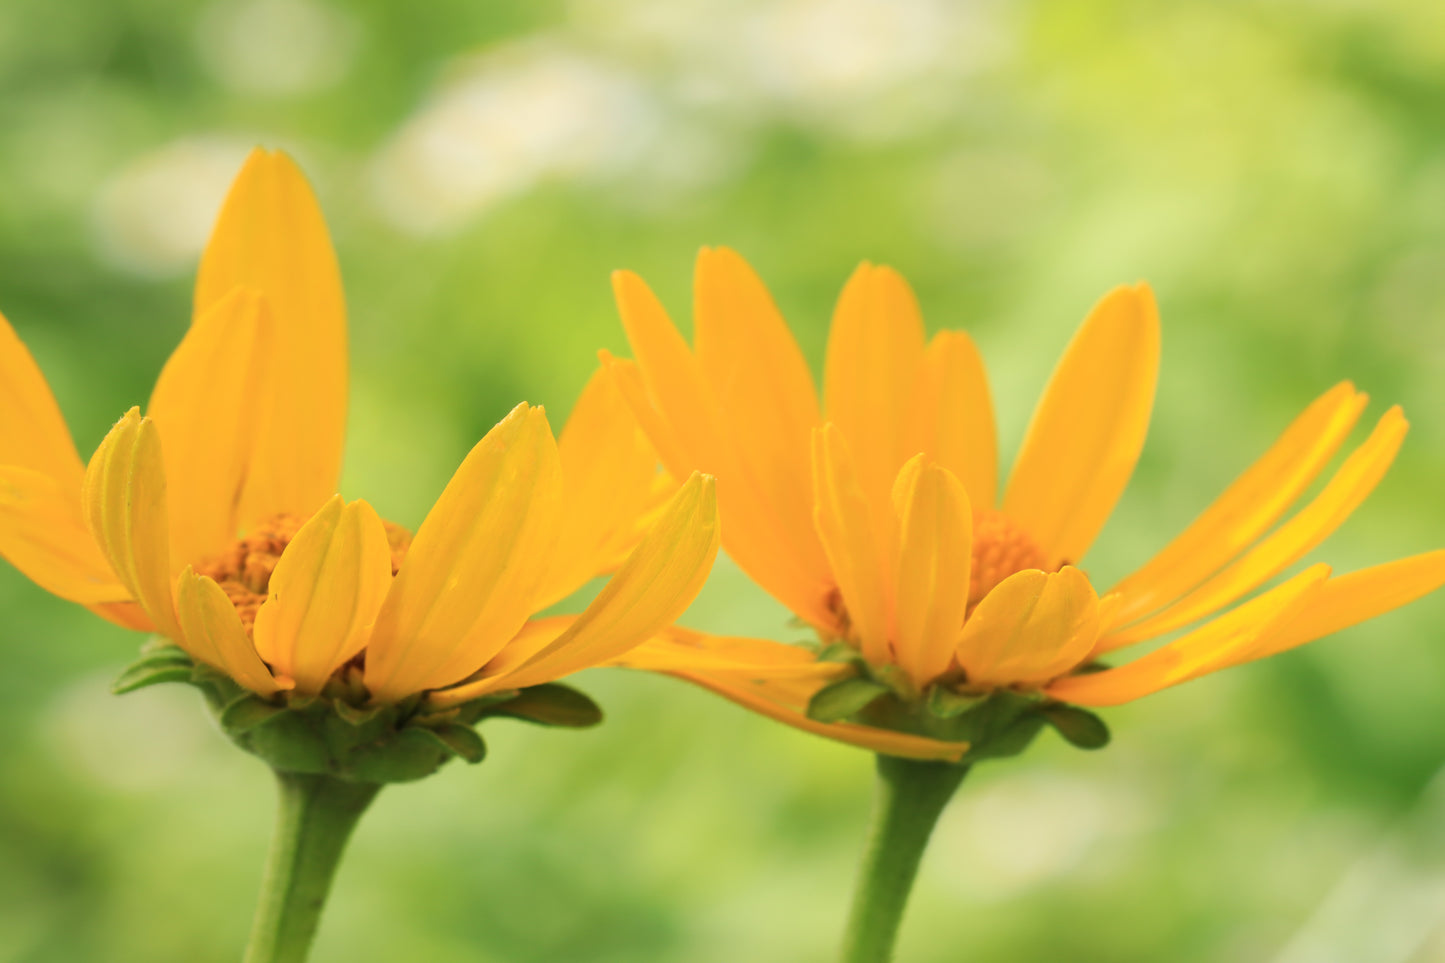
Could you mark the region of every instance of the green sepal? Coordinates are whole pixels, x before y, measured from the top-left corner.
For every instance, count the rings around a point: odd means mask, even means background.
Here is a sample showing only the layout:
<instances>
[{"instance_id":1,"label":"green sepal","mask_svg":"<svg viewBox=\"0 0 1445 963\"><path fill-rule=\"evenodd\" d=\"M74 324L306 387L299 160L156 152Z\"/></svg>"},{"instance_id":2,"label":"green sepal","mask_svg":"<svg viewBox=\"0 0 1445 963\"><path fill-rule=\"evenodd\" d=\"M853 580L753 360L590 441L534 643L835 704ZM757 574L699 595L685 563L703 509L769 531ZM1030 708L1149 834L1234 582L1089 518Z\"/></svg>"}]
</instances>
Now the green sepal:
<instances>
[{"instance_id":1,"label":"green sepal","mask_svg":"<svg viewBox=\"0 0 1445 963\"><path fill-rule=\"evenodd\" d=\"M351 725L359 727L371 721L384 711L386 707L381 705L361 706L356 706L341 700L334 700L332 705L338 716Z\"/></svg>"},{"instance_id":2,"label":"green sepal","mask_svg":"<svg viewBox=\"0 0 1445 963\"><path fill-rule=\"evenodd\" d=\"M861 655L857 648L845 642L836 642L825 645L819 650L816 657L818 662L853 664L860 663L862 659Z\"/></svg>"},{"instance_id":3,"label":"green sepal","mask_svg":"<svg viewBox=\"0 0 1445 963\"><path fill-rule=\"evenodd\" d=\"M1111 739L1111 734L1104 721L1094 714L1078 707L1061 704L1052 704L1042 708L1039 713L1067 742L1081 749L1094 750L1107 746Z\"/></svg>"},{"instance_id":4,"label":"green sepal","mask_svg":"<svg viewBox=\"0 0 1445 963\"><path fill-rule=\"evenodd\" d=\"M515 696L483 707L478 717L503 716L515 718L541 725L570 728L589 728L603 721L603 711L589 696L572 687L557 683L546 683L518 690Z\"/></svg>"},{"instance_id":5,"label":"green sepal","mask_svg":"<svg viewBox=\"0 0 1445 963\"><path fill-rule=\"evenodd\" d=\"M227 733L233 737L246 733L288 711L288 707L268 702L258 696L247 694L239 697L227 704L218 716L218 722Z\"/></svg>"},{"instance_id":6,"label":"green sepal","mask_svg":"<svg viewBox=\"0 0 1445 963\"><path fill-rule=\"evenodd\" d=\"M933 715L941 719L951 719L979 705L985 697L980 695L963 695L944 685L934 685L929 690L926 702L927 709Z\"/></svg>"},{"instance_id":7,"label":"green sepal","mask_svg":"<svg viewBox=\"0 0 1445 963\"><path fill-rule=\"evenodd\" d=\"M880 698L893 692L888 685L863 677L852 677L831 684L821 689L811 697L805 714L812 720L823 723L838 722L864 710Z\"/></svg>"},{"instance_id":8,"label":"green sepal","mask_svg":"<svg viewBox=\"0 0 1445 963\"><path fill-rule=\"evenodd\" d=\"M487 749L484 739L472 727L458 723L454 723L437 728L425 727L414 727L413 731L419 732L434 738L444 749L472 764L480 763L486 757Z\"/></svg>"},{"instance_id":9,"label":"green sepal","mask_svg":"<svg viewBox=\"0 0 1445 963\"><path fill-rule=\"evenodd\" d=\"M169 682L191 682L194 667L188 658L183 661L172 658L152 658L138 661L127 667L111 685L111 692L116 695L122 695L157 684Z\"/></svg>"}]
</instances>

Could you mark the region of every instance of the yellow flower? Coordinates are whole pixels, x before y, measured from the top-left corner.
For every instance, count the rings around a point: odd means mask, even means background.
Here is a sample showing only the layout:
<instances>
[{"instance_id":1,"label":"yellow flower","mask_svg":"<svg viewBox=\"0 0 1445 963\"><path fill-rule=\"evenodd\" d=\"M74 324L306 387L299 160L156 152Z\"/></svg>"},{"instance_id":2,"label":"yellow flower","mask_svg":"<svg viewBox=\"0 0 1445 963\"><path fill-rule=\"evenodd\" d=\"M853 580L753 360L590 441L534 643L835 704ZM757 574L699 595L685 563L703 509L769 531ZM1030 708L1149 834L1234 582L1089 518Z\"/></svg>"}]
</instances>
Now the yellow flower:
<instances>
[{"instance_id":1,"label":"yellow flower","mask_svg":"<svg viewBox=\"0 0 1445 963\"><path fill-rule=\"evenodd\" d=\"M621 664L674 673L783 721L888 753L957 759L964 747L853 724L816 722L805 715L810 698L855 670L835 660L840 640L862 657L864 671L916 706L931 698L955 705L998 691L1031 694L1047 705L1103 706L1121 703L1228 666L1278 653L1404 604L1445 583L1445 552L1428 553L1337 578L1319 564L1230 609L1322 542L1366 497L1391 463L1408 426L1394 407L1313 498L1277 528L1277 523L1325 468L1360 416L1367 397L1345 383L1316 400L1253 466L1161 553L1101 596L1079 566L1128 482L1144 440L1156 385L1160 335L1155 300L1145 284L1116 288L1095 305L1064 354L1034 414L1002 497L998 492L994 418L984 366L967 334L943 330L926 343L918 305L905 280L892 269L864 263L848 279L835 309L827 347L821 407L806 363L764 285L736 252L705 248L697 259L694 289L695 348L689 348L643 280L625 271L614 275L615 296L636 361L602 358L672 474L700 469L716 475L726 550L751 577L833 645L821 659L807 648L677 630L626 655ZM1117 649L1192 626L1187 632L1127 665L1106 669L1098 660Z\"/></svg>"},{"instance_id":2,"label":"yellow flower","mask_svg":"<svg viewBox=\"0 0 1445 963\"><path fill-rule=\"evenodd\" d=\"M345 502L335 493L341 462L347 391L347 334L339 270L319 207L299 170L284 154L255 151L244 166L225 203L199 269L193 324L161 373L144 416L132 408L109 433L86 467L82 465L53 397L28 352L0 318L0 552L42 587L128 627L155 631L253 693L317 695L342 668L373 704L388 704L426 691L434 708L539 684L618 655L675 619L701 587L718 545L712 479L696 474L662 506L654 454L608 381L594 377L558 443L542 409L520 404L469 453L414 536L385 521L364 501ZM596 574L614 568L617 574L578 617L530 618Z\"/></svg>"}]
</instances>

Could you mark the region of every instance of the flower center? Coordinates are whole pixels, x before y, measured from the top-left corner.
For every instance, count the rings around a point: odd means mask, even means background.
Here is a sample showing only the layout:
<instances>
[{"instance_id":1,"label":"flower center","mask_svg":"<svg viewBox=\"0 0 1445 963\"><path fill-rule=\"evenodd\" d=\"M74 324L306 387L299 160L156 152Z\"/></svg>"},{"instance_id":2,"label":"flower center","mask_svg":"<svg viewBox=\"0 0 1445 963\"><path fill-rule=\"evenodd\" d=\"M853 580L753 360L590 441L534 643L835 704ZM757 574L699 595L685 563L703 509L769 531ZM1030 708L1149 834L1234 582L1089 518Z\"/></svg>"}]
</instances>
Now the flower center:
<instances>
[{"instance_id":1,"label":"flower center","mask_svg":"<svg viewBox=\"0 0 1445 963\"><path fill-rule=\"evenodd\" d=\"M1027 569L1048 570L1048 558L1028 533L1001 512L987 509L973 513L973 543L968 605L971 610L996 586L1011 575Z\"/></svg>"},{"instance_id":2,"label":"flower center","mask_svg":"<svg viewBox=\"0 0 1445 963\"><path fill-rule=\"evenodd\" d=\"M252 634L256 613L267 598L270 578L284 551L304 523L304 519L288 514L278 514L260 523L224 553L202 562L195 567L196 574L210 577L217 582L232 602L248 635ZM391 551L392 575L396 574L411 542L411 533L403 527L383 521Z\"/></svg>"}]
</instances>

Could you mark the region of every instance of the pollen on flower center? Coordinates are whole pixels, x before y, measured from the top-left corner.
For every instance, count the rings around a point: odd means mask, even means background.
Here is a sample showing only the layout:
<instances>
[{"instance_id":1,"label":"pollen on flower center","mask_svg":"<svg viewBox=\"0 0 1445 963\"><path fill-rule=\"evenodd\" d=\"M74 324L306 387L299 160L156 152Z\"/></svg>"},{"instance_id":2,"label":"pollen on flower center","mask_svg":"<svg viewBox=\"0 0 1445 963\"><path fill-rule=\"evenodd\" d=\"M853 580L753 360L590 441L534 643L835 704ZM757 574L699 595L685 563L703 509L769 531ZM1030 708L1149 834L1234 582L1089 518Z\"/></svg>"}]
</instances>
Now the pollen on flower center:
<instances>
[{"instance_id":1,"label":"pollen on flower center","mask_svg":"<svg viewBox=\"0 0 1445 963\"><path fill-rule=\"evenodd\" d=\"M968 605L970 609L985 597L992 589L1009 576L1027 569L1049 569L1048 558L1025 530L1001 512L987 509L973 513L973 542Z\"/></svg>"},{"instance_id":2,"label":"pollen on flower center","mask_svg":"<svg viewBox=\"0 0 1445 963\"><path fill-rule=\"evenodd\" d=\"M209 577L217 582L235 607L248 636L252 634L256 613L267 598L271 576L284 551L304 523L304 519L288 514L278 514L258 524L226 552L198 564L195 568L196 574ZM407 529L388 521L383 521L391 551L392 575L396 574L413 537Z\"/></svg>"}]
</instances>

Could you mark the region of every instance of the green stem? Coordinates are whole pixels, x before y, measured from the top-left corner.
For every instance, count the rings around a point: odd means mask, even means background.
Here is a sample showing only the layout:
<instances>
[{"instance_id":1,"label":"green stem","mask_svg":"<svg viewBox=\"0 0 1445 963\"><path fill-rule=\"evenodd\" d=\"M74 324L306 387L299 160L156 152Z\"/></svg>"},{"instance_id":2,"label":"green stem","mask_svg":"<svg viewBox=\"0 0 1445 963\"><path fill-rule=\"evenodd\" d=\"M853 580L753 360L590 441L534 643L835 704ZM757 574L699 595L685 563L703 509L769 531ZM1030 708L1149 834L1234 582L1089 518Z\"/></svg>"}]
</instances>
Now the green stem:
<instances>
[{"instance_id":1,"label":"green stem","mask_svg":"<svg viewBox=\"0 0 1445 963\"><path fill-rule=\"evenodd\" d=\"M842 963L888 963L892 958L898 930L921 859L937 820L968 771L968 766L904 759L880 754L877 758L878 776L875 815L844 940Z\"/></svg>"},{"instance_id":2,"label":"green stem","mask_svg":"<svg viewBox=\"0 0 1445 963\"><path fill-rule=\"evenodd\" d=\"M334 876L349 837L363 813L381 788L379 784L352 782L328 776L277 771L279 800L277 821L244 963L305 963Z\"/></svg>"}]
</instances>

